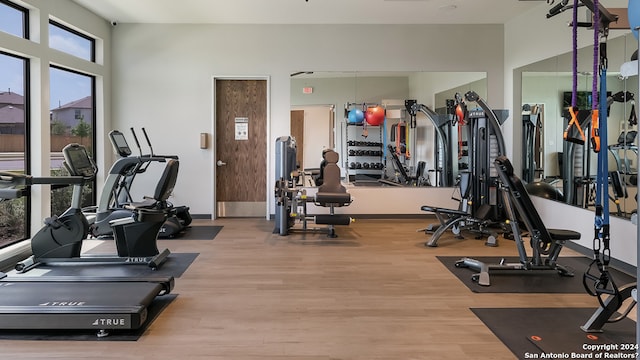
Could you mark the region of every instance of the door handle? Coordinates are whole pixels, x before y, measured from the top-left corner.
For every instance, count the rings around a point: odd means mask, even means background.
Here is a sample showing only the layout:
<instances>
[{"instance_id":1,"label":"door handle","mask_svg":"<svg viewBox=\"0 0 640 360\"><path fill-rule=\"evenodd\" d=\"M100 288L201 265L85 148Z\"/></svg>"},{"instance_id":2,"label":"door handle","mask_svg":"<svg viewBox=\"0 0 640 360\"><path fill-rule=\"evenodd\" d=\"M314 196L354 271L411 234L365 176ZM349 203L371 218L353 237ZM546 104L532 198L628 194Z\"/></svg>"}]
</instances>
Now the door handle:
<instances>
[{"instance_id":1,"label":"door handle","mask_svg":"<svg viewBox=\"0 0 640 360\"><path fill-rule=\"evenodd\" d=\"M227 165L226 163L221 160L218 160L216 163L217 166L219 167Z\"/></svg>"}]
</instances>

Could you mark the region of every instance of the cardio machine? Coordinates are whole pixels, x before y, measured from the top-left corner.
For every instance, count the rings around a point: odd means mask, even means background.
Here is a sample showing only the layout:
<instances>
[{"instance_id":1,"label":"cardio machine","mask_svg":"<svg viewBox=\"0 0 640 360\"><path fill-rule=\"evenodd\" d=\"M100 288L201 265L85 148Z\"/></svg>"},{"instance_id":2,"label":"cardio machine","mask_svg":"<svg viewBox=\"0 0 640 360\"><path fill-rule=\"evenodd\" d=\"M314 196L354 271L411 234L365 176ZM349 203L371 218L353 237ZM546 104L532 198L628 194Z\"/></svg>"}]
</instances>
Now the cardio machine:
<instances>
[{"instance_id":1,"label":"cardio machine","mask_svg":"<svg viewBox=\"0 0 640 360\"><path fill-rule=\"evenodd\" d=\"M139 151L139 156L132 156L132 151L123 133L116 130L109 132L109 138L114 148L120 157L110 169L97 206L82 209L90 224L89 233L95 237L109 237L113 236L111 221L131 217L132 211L125 206L134 202L130 192L133 183L137 175L145 172L151 163L166 163L169 159L178 160L176 155L155 155L146 130L141 128L150 151L149 155L143 155L135 130L131 128L132 134ZM192 219L187 206L176 206L166 203L168 213L166 221L162 225L158 234L158 238L178 238L191 223ZM137 203L137 207L153 207L156 202L152 199L146 199Z\"/></svg>"},{"instance_id":2,"label":"cardio machine","mask_svg":"<svg viewBox=\"0 0 640 360\"><path fill-rule=\"evenodd\" d=\"M136 330L145 324L148 317L148 309L156 297L169 294L173 289L175 280L173 276L100 277L96 276L29 276L20 274L10 275L0 271L0 329L15 330L95 330L98 337L108 336L110 331ZM30 262L37 264L44 262L43 255L60 257L79 256L82 240L87 235L88 224L79 208L82 186L95 175L96 168L83 147L75 143L64 148L65 163L72 175L67 177L37 177L9 172L0 172L0 201L15 199L28 195L30 186L41 184L58 185L73 185L73 204L63 215L47 219L46 224L32 239L33 256ZM163 183L163 188L175 180L175 174L173 170ZM150 217L139 216L134 222L150 222ZM129 237L115 239L125 246ZM130 258L120 258L120 263L128 262ZM156 229L163 222L155 221ZM110 260L103 258L101 262ZM57 260L72 260L61 258Z\"/></svg>"},{"instance_id":3,"label":"cardio machine","mask_svg":"<svg viewBox=\"0 0 640 360\"><path fill-rule=\"evenodd\" d=\"M83 184L94 178L98 168L88 154L84 146L77 144L69 144L63 149L64 165L72 176L64 177L34 178L30 176L10 173L2 173L4 181L12 183L15 187L20 185L29 186L37 184L73 184L72 204L63 214L45 219L45 225L31 239L32 256L17 264L14 268L19 272L25 272L40 265L49 264L91 263L100 264L110 263L115 264L144 264L154 269L160 267L166 260L170 253L168 249L158 251L156 240L159 229L165 221L168 213L163 205L174 187L177 177L179 162L172 159L168 160L163 174L156 188L154 199L157 205L153 208L139 207L134 204L130 206L131 216L111 222L114 234L117 251L117 256L81 256L82 242L88 236L89 224L80 207Z\"/></svg>"}]
</instances>

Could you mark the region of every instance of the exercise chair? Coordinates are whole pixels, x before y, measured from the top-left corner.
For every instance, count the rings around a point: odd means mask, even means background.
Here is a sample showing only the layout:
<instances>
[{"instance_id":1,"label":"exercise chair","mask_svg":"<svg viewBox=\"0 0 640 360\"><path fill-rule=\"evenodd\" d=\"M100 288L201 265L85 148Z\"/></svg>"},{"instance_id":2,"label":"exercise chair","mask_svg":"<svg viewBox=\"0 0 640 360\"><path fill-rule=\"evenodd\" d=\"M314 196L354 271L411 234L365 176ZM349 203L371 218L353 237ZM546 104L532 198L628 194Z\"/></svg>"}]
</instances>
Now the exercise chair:
<instances>
[{"instance_id":1,"label":"exercise chair","mask_svg":"<svg viewBox=\"0 0 640 360\"><path fill-rule=\"evenodd\" d=\"M511 263L487 264L471 258L464 258L456 262L456 267L467 267L480 272L473 275L472 279L482 286L490 286L489 272L515 270L525 271L532 270L549 270L557 273L562 276L574 276L571 271L557 263L558 258L563 246L567 240L580 240L581 234L572 230L552 229L546 228L527 192L525 187L519 177L514 174L514 169L508 158L501 156L494 161L501 183L501 189L508 218L511 226L519 257L519 263ZM527 230L532 248L532 256L528 257L520 227L521 221Z\"/></svg>"},{"instance_id":2,"label":"exercise chair","mask_svg":"<svg viewBox=\"0 0 640 360\"><path fill-rule=\"evenodd\" d=\"M321 165L322 173L322 184L317 189L315 196L308 196L305 188L297 186L292 170L296 149L295 142L289 137L280 137L276 143L276 172L279 176L276 182L275 197L276 206L275 217L276 222L274 232L284 236L295 230L304 232L311 231L326 231L329 237L336 238L335 225L349 225L353 220L347 215L335 214L335 208L350 205L352 201L351 196L341 183L340 170L337 164L339 157L338 153L333 150L327 149L323 150L323 161ZM317 206L329 208L329 214L308 215L307 210L307 203L312 203ZM329 225L325 228L309 228L307 223L311 220L315 220L315 224ZM298 218L302 224L302 228L293 228Z\"/></svg>"}]
</instances>

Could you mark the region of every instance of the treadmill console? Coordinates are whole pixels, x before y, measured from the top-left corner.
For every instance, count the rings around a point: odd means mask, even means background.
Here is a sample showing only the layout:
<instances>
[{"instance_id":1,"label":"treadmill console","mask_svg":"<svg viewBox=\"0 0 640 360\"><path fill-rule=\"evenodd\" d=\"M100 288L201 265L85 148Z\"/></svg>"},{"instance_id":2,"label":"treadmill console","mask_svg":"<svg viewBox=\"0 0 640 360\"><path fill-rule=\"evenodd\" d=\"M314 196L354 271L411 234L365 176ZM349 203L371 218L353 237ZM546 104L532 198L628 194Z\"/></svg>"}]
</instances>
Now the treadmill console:
<instances>
[{"instance_id":1,"label":"treadmill console","mask_svg":"<svg viewBox=\"0 0 640 360\"><path fill-rule=\"evenodd\" d=\"M71 176L81 176L85 178L93 178L97 172L97 167L92 159L89 155L85 147L79 144L74 143L68 145L63 148L64 163L69 171Z\"/></svg>"},{"instance_id":2,"label":"treadmill console","mask_svg":"<svg viewBox=\"0 0 640 360\"><path fill-rule=\"evenodd\" d=\"M117 130L114 130L109 133L109 137L114 148L117 152L120 157L126 157L131 156L132 152L129 146L123 133Z\"/></svg>"}]
</instances>

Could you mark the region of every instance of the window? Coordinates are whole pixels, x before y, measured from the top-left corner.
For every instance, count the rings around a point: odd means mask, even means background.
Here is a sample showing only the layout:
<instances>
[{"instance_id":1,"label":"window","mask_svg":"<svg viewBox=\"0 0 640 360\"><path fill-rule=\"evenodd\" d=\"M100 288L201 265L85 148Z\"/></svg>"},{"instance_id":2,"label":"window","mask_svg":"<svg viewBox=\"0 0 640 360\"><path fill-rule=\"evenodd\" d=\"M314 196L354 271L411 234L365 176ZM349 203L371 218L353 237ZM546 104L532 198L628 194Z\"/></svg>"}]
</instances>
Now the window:
<instances>
[{"instance_id":1,"label":"window","mask_svg":"<svg viewBox=\"0 0 640 360\"><path fill-rule=\"evenodd\" d=\"M0 19L3 19L0 23L0 31L2 31L23 38L28 38L28 10L6 0L0 0Z\"/></svg>"},{"instance_id":2,"label":"window","mask_svg":"<svg viewBox=\"0 0 640 360\"><path fill-rule=\"evenodd\" d=\"M95 40L88 36L52 20L49 20L49 46L52 48L86 60L94 62L95 60Z\"/></svg>"},{"instance_id":3,"label":"window","mask_svg":"<svg viewBox=\"0 0 640 360\"><path fill-rule=\"evenodd\" d=\"M9 171L24 174L29 164L24 150L29 148L27 142L28 126L28 90L26 86L28 82L28 60L0 52L0 171ZM28 221L27 214L28 205L27 196L17 199L0 201L0 247L10 244L28 237L27 228Z\"/></svg>"},{"instance_id":4,"label":"window","mask_svg":"<svg viewBox=\"0 0 640 360\"><path fill-rule=\"evenodd\" d=\"M50 110L51 132L51 172L53 176L66 175L66 171L62 163L62 150L68 143L78 143L84 145L95 161L95 77L58 67L50 66L50 101L52 109ZM72 191L70 187L61 189L52 190L51 214L58 215L65 211L70 205ZM86 186L83 192L82 206L95 205L95 184L91 183Z\"/></svg>"}]
</instances>

